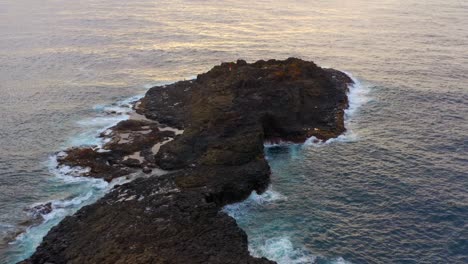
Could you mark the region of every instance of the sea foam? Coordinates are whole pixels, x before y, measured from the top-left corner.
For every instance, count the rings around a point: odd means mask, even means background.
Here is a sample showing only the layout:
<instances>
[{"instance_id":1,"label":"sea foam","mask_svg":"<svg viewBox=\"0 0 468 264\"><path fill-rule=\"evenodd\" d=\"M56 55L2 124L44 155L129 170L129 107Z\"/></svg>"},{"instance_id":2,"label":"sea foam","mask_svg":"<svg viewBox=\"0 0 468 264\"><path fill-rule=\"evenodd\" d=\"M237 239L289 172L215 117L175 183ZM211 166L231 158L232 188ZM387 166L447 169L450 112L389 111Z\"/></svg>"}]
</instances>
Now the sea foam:
<instances>
[{"instance_id":1,"label":"sea foam","mask_svg":"<svg viewBox=\"0 0 468 264\"><path fill-rule=\"evenodd\" d=\"M308 138L305 142L300 144L286 141L270 142L265 142L263 146L267 148L278 147L285 147L293 145L301 145L305 147L322 147L331 144L335 143L339 143L354 142L360 139L358 134L353 130L352 117L356 115L360 107L369 102L371 99L369 95L371 89L366 85L362 84L359 80L352 76L352 74L345 72L353 81L354 83L348 86L349 90L348 95L347 93L349 106L344 112L344 121L346 129L346 132L338 137L329 139L325 141L319 139L314 136Z\"/></svg>"},{"instance_id":2,"label":"sea foam","mask_svg":"<svg viewBox=\"0 0 468 264\"><path fill-rule=\"evenodd\" d=\"M286 236L269 238L269 234L265 234L265 237L249 237L249 250L252 255L256 257L264 257L277 262L280 264L298 264L313 263L316 257L306 250L306 249L294 247L289 237ZM287 200L287 197L276 191L270 186L269 189L260 195L253 191L251 195L245 200L242 202L228 205L223 208L223 211L235 219L240 220L248 215L251 210L255 210L257 208L280 203Z\"/></svg>"},{"instance_id":3,"label":"sea foam","mask_svg":"<svg viewBox=\"0 0 468 264\"><path fill-rule=\"evenodd\" d=\"M112 189L116 185L120 185L130 181L138 176L131 175L114 179L109 183L101 179L86 177L79 177L88 172L90 168L63 166L58 164L57 158L62 157L67 154L63 151L49 157L45 165L54 177L50 179L53 188L62 190L63 193L69 193L68 197L43 202L31 205L31 208L37 205L51 203L52 211L42 215L43 221L41 224L29 227L26 231L16 237L14 241L10 242L14 252L11 257L11 262L15 263L29 257L35 250L49 230L60 222L65 217L73 214L83 206L94 203ZM139 94L114 103L110 105L96 105L92 108L96 112L96 116L77 121L76 123L81 131L76 135L67 141L65 147L95 146L99 151L105 143L105 139L99 137L100 133L104 132L121 121L129 119L133 111L133 104L144 96L144 94ZM161 86L168 85L175 82L158 82L144 85L144 88L148 89L154 86ZM190 77L189 80L197 77Z\"/></svg>"},{"instance_id":4,"label":"sea foam","mask_svg":"<svg viewBox=\"0 0 468 264\"><path fill-rule=\"evenodd\" d=\"M351 264L341 257L330 259L315 255L306 248L300 246L294 245L290 237L286 235L271 237L271 233L267 233L254 237L249 237L249 250L253 256L260 257L265 257L280 264L308 264L317 262L335 264ZM345 126L347 130L344 134L326 141L319 140L315 137L310 138L301 146L306 147L322 147L330 144L342 142L351 142L359 140L358 134L355 133L352 128L352 119L358 111L360 107L370 101L369 93L370 91L368 87L363 85L359 80L353 77L350 73L345 73L352 79L354 83L350 85L348 95L349 107L345 110L344 117ZM225 206L223 211L238 221L247 216L251 210L260 207L286 200L287 197L271 189L271 188L261 195L254 192L243 202ZM264 147L271 148L281 146L296 146L297 144L290 142L281 142L271 143L265 142Z\"/></svg>"},{"instance_id":5,"label":"sea foam","mask_svg":"<svg viewBox=\"0 0 468 264\"><path fill-rule=\"evenodd\" d=\"M112 189L115 185L127 182L129 177L123 177L115 179L109 183L101 179L86 177L79 177L89 172L90 168L76 166L72 167L58 164L57 158L63 157L67 154L62 151L50 156L45 164L48 168L53 177L49 179L51 185L55 189L61 190L61 193L67 193L68 197L55 199L31 205L31 208L40 204L50 204L52 210L41 215L43 220L39 225L34 225L29 227L13 241L9 243L14 249L15 254L11 257L11 262L17 262L31 255L47 233L52 227L56 225L65 217L74 213L84 206L95 202ZM73 137L67 142L66 146L78 147L83 146L94 146L101 147L106 142L98 135L119 122L128 119L133 111L133 103L141 98L144 95L137 95L117 102L110 105L97 105L92 109L96 112L96 116L77 121L78 127L82 129L82 132Z\"/></svg>"},{"instance_id":6,"label":"sea foam","mask_svg":"<svg viewBox=\"0 0 468 264\"><path fill-rule=\"evenodd\" d=\"M301 248L295 248L289 237L275 237L266 239L261 244L257 245L249 245L249 250L253 256L260 257L265 257L271 260L273 260L280 264L306 264L315 263L316 257L305 249Z\"/></svg>"},{"instance_id":7,"label":"sea foam","mask_svg":"<svg viewBox=\"0 0 468 264\"><path fill-rule=\"evenodd\" d=\"M72 195L68 198L54 200L43 203L51 203L52 210L48 213L42 215L43 221L41 224L29 227L26 231L19 235L14 241L10 242L10 245L15 247L15 250L18 254L12 258L12 262L15 263L31 255L51 228L59 223L65 217L74 213L84 206L93 203L114 187L115 185L125 183L126 179L119 178L109 183L96 181L96 179L89 179L89 181L82 179L79 181L73 181L73 186L69 186L70 189L77 188L79 194ZM72 183L68 182L65 184L68 185ZM76 177L80 179L84 177Z\"/></svg>"},{"instance_id":8,"label":"sea foam","mask_svg":"<svg viewBox=\"0 0 468 264\"><path fill-rule=\"evenodd\" d=\"M223 212L227 213L230 216L236 219L238 219L244 215L248 214L249 210L253 209L260 206L264 206L275 202L286 201L287 197L273 190L270 185L269 189L260 195L253 191L249 197L245 200L241 202L227 205L223 208Z\"/></svg>"},{"instance_id":9,"label":"sea foam","mask_svg":"<svg viewBox=\"0 0 468 264\"><path fill-rule=\"evenodd\" d=\"M314 254L307 248L294 245L290 236L267 237L271 234L265 234L265 237L258 238L253 241L249 241L249 251L253 257L265 257L271 260L275 261L279 264L301 264L324 263L331 264L351 264L351 262L345 260L341 257L333 258L328 258Z\"/></svg>"},{"instance_id":10,"label":"sea foam","mask_svg":"<svg viewBox=\"0 0 468 264\"><path fill-rule=\"evenodd\" d=\"M338 137L329 139L325 141L317 139L316 137L311 137L306 140L303 145L305 147L322 147L334 143L339 143L354 142L360 140L359 134L353 130L353 118L358 112L360 108L371 100L370 94L370 89L368 85L362 84L360 80L356 78L351 74L347 72L345 72L353 81L354 83L348 86L349 90L348 95L348 108L344 112L344 121L346 132Z\"/></svg>"}]
</instances>

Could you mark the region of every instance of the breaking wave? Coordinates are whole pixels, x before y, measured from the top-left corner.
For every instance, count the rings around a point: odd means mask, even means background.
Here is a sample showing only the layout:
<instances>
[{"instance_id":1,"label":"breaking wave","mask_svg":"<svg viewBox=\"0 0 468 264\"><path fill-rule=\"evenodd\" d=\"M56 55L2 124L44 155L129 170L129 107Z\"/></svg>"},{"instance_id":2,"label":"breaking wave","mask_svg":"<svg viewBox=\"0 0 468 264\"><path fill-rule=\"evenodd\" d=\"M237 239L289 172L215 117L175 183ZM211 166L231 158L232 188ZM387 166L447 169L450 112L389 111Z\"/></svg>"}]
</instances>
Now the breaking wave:
<instances>
[{"instance_id":1,"label":"breaking wave","mask_svg":"<svg viewBox=\"0 0 468 264\"><path fill-rule=\"evenodd\" d=\"M10 260L15 263L30 256L35 250L49 230L67 216L73 214L82 207L93 203L110 191L115 185L127 182L129 177L123 177L115 179L109 183L101 179L80 176L89 171L89 168L77 167L72 167L58 164L57 158L67 154L63 151L49 157L45 164L53 176L50 180L52 188L60 190L60 193L66 193L68 197L55 199L31 205L29 215L40 218L40 223L32 223L24 232L17 236L15 240L9 243L12 248ZM137 95L117 102L110 105L97 105L92 109L96 112L96 116L77 121L77 124L83 131L70 139L66 144L67 147L94 146L100 147L105 143L99 134L121 121L128 119L133 111L133 103L143 97L143 95Z\"/></svg>"},{"instance_id":2,"label":"breaking wave","mask_svg":"<svg viewBox=\"0 0 468 264\"><path fill-rule=\"evenodd\" d=\"M303 264L318 263L341 264L347 264L351 263L340 257L331 259L316 255L303 246L295 245L291 237L283 233L279 236L274 236L275 231L271 229L271 232L259 232L249 236L249 250L253 256L260 257L265 257L280 264ZM265 148L284 147L289 147L293 150L292 146L303 147L323 147L333 143L346 142L353 142L359 140L358 134L353 131L352 118L358 111L360 107L370 101L369 93L370 89L350 74L346 73L352 79L354 83L349 86L348 98L349 106L345 111L344 118L345 126L347 130L344 134L326 141L322 141L314 137L309 138L304 144L298 144L287 142L264 143ZM247 218L253 210L265 210L268 206L280 203L288 198L270 188L266 192L260 195L254 192L243 202L225 206L223 211L240 222Z\"/></svg>"},{"instance_id":3,"label":"breaking wave","mask_svg":"<svg viewBox=\"0 0 468 264\"><path fill-rule=\"evenodd\" d=\"M287 197L273 190L270 185L270 188L260 195L253 191L249 197L245 200L241 202L227 205L223 208L223 212L227 213L230 216L236 219L240 218L246 214L251 210L263 206L265 206L274 202L282 201L286 201Z\"/></svg>"},{"instance_id":4,"label":"breaking wave","mask_svg":"<svg viewBox=\"0 0 468 264\"><path fill-rule=\"evenodd\" d=\"M275 237L264 240L262 244L256 245L250 245L249 250L253 256L260 257L265 257L271 260L273 260L281 264L307 264L314 263L317 257L311 254L311 253L304 249L294 247L289 237Z\"/></svg>"},{"instance_id":5,"label":"breaking wave","mask_svg":"<svg viewBox=\"0 0 468 264\"><path fill-rule=\"evenodd\" d=\"M344 142L354 142L359 140L359 136L353 129L352 119L356 114L360 108L371 100L370 94L370 88L366 85L362 84L359 79L355 78L351 73L345 72L353 81L354 83L348 86L349 90L348 95L348 108L344 112L344 121L346 129L346 132L338 137L329 139L325 141L320 140L315 137L311 137L306 140L303 145L306 147L310 146L315 147L320 147L335 143Z\"/></svg>"}]
</instances>

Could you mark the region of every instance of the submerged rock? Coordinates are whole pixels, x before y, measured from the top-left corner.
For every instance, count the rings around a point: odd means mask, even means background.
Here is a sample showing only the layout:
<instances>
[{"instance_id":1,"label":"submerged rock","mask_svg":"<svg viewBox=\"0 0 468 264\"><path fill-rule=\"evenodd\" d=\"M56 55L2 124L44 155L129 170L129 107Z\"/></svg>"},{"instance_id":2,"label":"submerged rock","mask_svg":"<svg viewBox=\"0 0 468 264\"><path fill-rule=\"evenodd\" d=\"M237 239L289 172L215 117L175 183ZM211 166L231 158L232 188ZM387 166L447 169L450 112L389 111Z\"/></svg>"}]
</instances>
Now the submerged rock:
<instances>
[{"instance_id":1,"label":"submerged rock","mask_svg":"<svg viewBox=\"0 0 468 264\"><path fill-rule=\"evenodd\" d=\"M235 63L224 63L203 74L197 76L196 80L180 82L170 85L151 88L135 108L137 112L160 124L184 130L183 134L173 132L172 136L157 134L170 131L159 129L153 139L134 139L132 143L117 141L109 144L111 152L98 155L91 151L83 158L75 158L79 165L94 168L87 163L124 152L126 156L139 151L137 159L132 157L119 163L129 167L136 166L142 156L141 166L149 173L149 167L157 167L174 172L161 176L154 175L119 186L96 203L83 208L74 215L66 218L49 232L34 254L22 263L273 263L265 258L255 258L249 255L247 236L237 225L233 219L220 210L226 204L242 201L253 191L260 193L266 190L269 183L270 170L263 153L264 141L285 141L302 142L312 136L322 140L338 136L345 131L343 116L348 103L346 94L348 85L353 81L341 72L329 69L323 69L311 62L291 58L284 61L260 61L250 64L240 60ZM126 123L120 123L112 131L129 131ZM95 169L106 170L105 163L98 161ZM151 152L147 149L158 149Z\"/></svg>"}]
</instances>

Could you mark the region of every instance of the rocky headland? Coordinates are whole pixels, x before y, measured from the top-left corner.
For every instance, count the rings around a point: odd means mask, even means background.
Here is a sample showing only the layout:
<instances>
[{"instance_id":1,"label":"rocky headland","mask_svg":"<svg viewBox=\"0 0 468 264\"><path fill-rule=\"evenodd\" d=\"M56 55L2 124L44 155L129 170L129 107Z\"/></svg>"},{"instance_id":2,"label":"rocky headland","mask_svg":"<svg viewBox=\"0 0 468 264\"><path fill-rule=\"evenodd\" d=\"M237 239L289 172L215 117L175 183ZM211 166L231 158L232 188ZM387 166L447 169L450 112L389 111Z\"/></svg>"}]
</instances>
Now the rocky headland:
<instances>
[{"instance_id":1,"label":"rocky headland","mask_svg":"<svg viewBox=\"0 0 468 264\"><path fill-rule=\"evenodd\" d=\"M344 132L344 110L348 107L347 90L352 80L342 72L320 68L312 62L292 58L282 61L275 60L260 61L250 64L240 60L235 63L224 63L192 80L151 88L143 98L135 104L136 115L132 118L121 122L101 135L108 142L101 148L77 148L68 150L59 157L59 164L85 168L86 176L103 178L108 181L142 169L146 176L116 187L96 203L82 208L76 214L67 217L49 232L34 254L22 263L265 263L275 263L264 258L255 258L249 254L247 237L232 218L220 210L224 205L244 200L254 191L262 194L269 184L270 168L264 157L264 143L286 141L300 143L311 137L323 140L335 137Z\"/></svg>"}]
</instances>

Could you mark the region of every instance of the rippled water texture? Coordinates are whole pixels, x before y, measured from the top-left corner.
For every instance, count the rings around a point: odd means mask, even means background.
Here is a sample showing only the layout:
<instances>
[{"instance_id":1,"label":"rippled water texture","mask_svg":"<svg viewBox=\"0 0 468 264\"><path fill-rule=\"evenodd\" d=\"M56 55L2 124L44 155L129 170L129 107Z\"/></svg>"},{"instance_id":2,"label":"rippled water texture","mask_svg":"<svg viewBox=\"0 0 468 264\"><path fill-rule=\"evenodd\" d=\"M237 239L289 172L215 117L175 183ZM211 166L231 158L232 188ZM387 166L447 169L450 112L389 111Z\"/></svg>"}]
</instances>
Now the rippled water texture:
<instances>
[{"instance_id":1,"label":"rippled water texture","mask_svg":"<svg viewBox=\"0 0 468 264\"><path fill-rule=\"evenodd\" d=\"M252 253L273 258L283 263L337 262L368 263L468 263L468 175L468 2L455 0L317 1L156 1L88 0L79 1L33 0L0 0L0 241L12 236L27 216L23 209L37 202L71 200L81 197L90 202L97 196L86 196L88 191L101 192L105 187L91 183L69 183L55 176L47 162L53 153L68 146L95 143L94 133L106 125L101 107L144 92L150 84L182 79L210 69L214 64L243 58L249 61L295 56L352 73L369 91L370 100L354 113L347 126L352 130L351 139L318 146L270 147L266 149L273 171L271 197L254 197L239 207L236 217L248 234ZM0 246L0 263L17 261L31 253L34 243L5 245Z\"/></svg>"}]
</instances>

